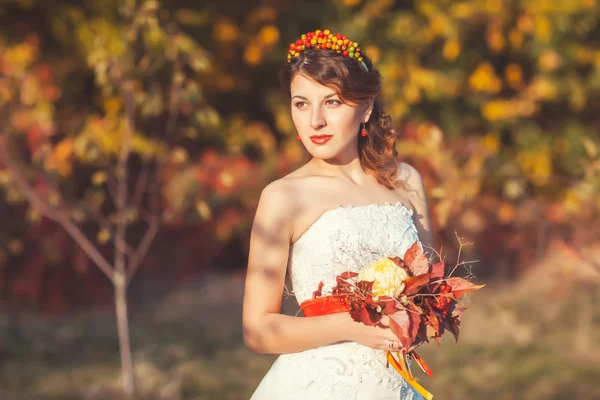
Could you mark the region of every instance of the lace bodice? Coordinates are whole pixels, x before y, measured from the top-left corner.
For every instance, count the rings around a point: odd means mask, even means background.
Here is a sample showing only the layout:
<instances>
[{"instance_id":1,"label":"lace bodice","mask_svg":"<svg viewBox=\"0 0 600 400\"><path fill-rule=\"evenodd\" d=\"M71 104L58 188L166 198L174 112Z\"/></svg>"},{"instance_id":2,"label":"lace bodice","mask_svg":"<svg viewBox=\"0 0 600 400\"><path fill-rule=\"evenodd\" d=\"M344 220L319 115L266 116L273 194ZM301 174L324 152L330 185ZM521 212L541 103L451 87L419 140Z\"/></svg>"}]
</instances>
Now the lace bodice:
<instances>
[{"instance_id":1,"label":"lace bodice","mask_svg":"<svg viewBox=\"0 0 600 400\"><path fill-rule=\"evenodd\" d=\"M322 214L295 243L290 246L288 269L291 279L293 291L299 304L306 299L310 299L322 280L324 284L322 295L330 294L337 275L348 270L358 272L381 257L403 256L405 251L418 239L418 233L412 219L413 212L401 203L370 204L363 206L338 206Z\"/></svg>"},{"instance_id":2,"label":"lace bodice","mask_svg":"<svg viewBox=\"0 0 600 400\"><path fill-rule=\"evenodd\" d=\"M320 282L324 283L322 295L330 294L337 275L347 270L358 271L381 257L392 256L403 256L405 251L418 239L418 233L412 219L412 211L399 202L394 204L387 203L362 206L338 206L322 214L295 243L291 244L288 266L293 291L299 304L306 299L310 299ZM343 342L297 353L285 354L279 356L250 400L414 400L423 399L391 368L386 366L385 351L372 349L354 342Z\"/></svg>"}]
</instances>

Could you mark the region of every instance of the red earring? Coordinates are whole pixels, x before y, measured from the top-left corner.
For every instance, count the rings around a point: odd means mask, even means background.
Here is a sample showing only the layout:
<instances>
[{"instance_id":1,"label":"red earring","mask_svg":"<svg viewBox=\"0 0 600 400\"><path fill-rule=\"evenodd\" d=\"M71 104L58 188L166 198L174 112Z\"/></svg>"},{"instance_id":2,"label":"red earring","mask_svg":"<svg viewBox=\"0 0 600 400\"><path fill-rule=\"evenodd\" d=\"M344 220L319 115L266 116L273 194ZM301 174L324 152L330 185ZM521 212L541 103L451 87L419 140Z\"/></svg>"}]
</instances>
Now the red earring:
<instances>
[{"instance_id":1,"label":"red earring","mask_svg":"<svg viewBox=\"0 0 600 400\"><path fill-rule=\"evenodd\" d=\"M364 124L363 123L363 127L361 131L361 136L365 137L366 135L367 137L368 133L366 129L366 125Z\"/></svg>"},{"instance_id":2,"label":"red earring","mask_svg":"<svg viewBox=\"0 0 600 400\"><path fill-rule=\"evenodd\" d=\"M296 139L297 141L301 141L301 139L299 135L297 135Z\"/></svg>"}]
</instances>

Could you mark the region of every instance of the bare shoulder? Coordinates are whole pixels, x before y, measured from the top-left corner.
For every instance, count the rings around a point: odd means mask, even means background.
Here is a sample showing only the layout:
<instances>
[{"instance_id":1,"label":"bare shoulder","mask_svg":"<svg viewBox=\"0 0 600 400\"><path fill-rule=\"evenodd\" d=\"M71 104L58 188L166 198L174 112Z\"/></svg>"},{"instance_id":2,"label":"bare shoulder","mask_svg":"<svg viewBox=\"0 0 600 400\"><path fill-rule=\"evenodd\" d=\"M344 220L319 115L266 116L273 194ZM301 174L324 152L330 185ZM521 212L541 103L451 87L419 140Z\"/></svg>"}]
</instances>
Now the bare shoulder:
<instances>
[{"instance_id":1,"label":"bare shoulder","mask_svg":"<svg viewBox=\"0 0 600 400\"><path fill-rule=\"evenodd\" d=\"M260 196L256 213L255 219L263 219L271 222L275 222L280 225L282 224L286 225L290 223L297 207L295 200L295 190L294 186L290 180L285 178L281 178L270 183L263 188Z\"/></svg>"},{"instance_id":2,"label":"bare shoulder","mask_svg":"<svg viewBox=\"0 0 600 400\"><path fill-rule=\"evenodd\" d=\"M398 172L398 179L406 185L406 189L410 192L416 192L423 191L423 181L421 176L417 169L411 165L407 163L403 162L397 162Z\"/></svg>"}]
</instances>

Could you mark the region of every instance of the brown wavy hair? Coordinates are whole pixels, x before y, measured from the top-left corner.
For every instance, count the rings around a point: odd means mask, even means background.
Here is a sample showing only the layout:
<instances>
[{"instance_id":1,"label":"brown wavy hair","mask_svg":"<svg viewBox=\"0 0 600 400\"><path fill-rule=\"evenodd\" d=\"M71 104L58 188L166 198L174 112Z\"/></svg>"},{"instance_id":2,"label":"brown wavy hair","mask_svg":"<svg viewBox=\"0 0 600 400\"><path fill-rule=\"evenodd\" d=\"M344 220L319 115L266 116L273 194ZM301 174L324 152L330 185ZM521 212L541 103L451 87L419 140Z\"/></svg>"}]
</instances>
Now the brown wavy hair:
<instances>
[{"instance_id":1,"label":"brown wavy hair","mask_svg":"<svg viewBox=\"0 0 600 400\"><path fill-rule=\"evenodd\" d=\"M279 77L282 90L291 97L291 82L296 74L302 74L309 77L322 85L335 88L342 101L348 104L361 104L374 100L374 105L369 121L365 124L368 135L364 137L358 134L358 148L360 164L365 171L373 175L379 183L391 189L395 189L401 182L396 178L398 153L395 147L398 134L392 125L391 117L384 112L379 96L381 86L381 75L366 55L361 53L368 71L356 60L342 55L334 51L328 50L307 49L301 52L299 56L286 63L281 70Z\"/></svg>"}]
</instances>

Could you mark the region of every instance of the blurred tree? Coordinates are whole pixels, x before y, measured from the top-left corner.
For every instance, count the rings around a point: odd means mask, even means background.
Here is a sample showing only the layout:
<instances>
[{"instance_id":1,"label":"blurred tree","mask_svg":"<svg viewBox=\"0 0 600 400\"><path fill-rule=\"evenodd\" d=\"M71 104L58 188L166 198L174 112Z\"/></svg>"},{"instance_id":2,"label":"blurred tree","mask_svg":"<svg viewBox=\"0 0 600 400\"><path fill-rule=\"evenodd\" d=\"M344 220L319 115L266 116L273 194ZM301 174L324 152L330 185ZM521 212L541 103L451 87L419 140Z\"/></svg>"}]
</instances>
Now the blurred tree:
<instances>
[{"instance_id":1,"label":"blurred tree","mask_svg":"<svg viewBox=\"0 0 600 400\"><path fill-rule=\"evenodd\" d=\"M167 182L190 161L186 144L218 124L218 115L204 101L200 86L195 81L195 77L209 69L209 57L198 45L161 14L157 2L146 1L137 6L131 0L119 9L123 19L115 23L98 16L88 19L75 8L70 10L77 23L76 33L88 62L94 73L96 88L94 101L102 106L85 117L80 126L69 121L63 126L56 119L60 109L61 90L54 84L51 67L38 61L40 40L35 36L15 45L2 45L2 79L0 83L0 108L8 123L0 134L0 156L5 168L3 179L8 200L16 202L24 198L31 204L29 215L34 220L45 217L60 225L114 285L124 390L131 397L136 396L127 315L127 287L148 251L161 223L171 221L196 204L186 194L163 189L161 182ZM102 245L113 243L114 255L109 259L103 254ZM90 222L98 225L95 241L88 237ZM146 222L145 233L138 235L142 225L140 219ZM210 211L200 202L200 213Z\"/></svg>"}]
</instances>

